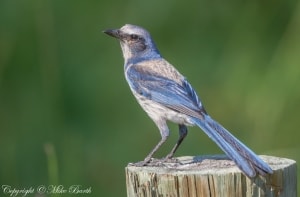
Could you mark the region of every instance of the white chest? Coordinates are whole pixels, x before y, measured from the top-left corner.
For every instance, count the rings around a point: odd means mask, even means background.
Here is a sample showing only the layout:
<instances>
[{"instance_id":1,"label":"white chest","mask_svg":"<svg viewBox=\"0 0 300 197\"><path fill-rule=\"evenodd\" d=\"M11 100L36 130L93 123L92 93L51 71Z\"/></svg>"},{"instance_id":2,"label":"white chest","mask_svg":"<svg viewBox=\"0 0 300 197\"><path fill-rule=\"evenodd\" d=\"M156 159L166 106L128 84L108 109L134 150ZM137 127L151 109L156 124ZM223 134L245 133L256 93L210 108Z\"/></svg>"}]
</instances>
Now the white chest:
<instances>
[{"instance_id":1,"label":"white chest","mask_svg":"<svg viewBox=\"0 0 300 197\"><path fill-rule=\"evenodd\" d=\"M173 110L166 107L160 104L146 98L134 92L133 93L136 98L138 102L141 106L153 120L165 119L178 124L182 124L190 126L192 126L194 125L190 119L190 117L186 115Z\"/></svg>"}]
</instances>

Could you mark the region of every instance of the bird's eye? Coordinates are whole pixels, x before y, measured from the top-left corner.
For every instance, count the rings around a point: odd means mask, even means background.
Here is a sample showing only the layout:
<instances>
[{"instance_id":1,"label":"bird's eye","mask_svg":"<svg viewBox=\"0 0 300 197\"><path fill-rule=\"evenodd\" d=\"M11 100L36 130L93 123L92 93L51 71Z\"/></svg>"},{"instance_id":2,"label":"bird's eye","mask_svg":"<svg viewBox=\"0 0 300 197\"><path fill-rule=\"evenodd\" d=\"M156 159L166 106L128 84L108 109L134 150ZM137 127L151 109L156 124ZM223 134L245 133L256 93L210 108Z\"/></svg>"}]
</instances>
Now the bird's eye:
<instances>
[{"instance_id":1,"label":"bird's eye","mask_svg":"<svg viewBox=\"0 0 300 197\"><path fill-rule=\"evenodd\" d=\"M138 40L139 38L139 36L135 34L131 34L130 37L132 40Z\"/></svg>"}]
</instances>

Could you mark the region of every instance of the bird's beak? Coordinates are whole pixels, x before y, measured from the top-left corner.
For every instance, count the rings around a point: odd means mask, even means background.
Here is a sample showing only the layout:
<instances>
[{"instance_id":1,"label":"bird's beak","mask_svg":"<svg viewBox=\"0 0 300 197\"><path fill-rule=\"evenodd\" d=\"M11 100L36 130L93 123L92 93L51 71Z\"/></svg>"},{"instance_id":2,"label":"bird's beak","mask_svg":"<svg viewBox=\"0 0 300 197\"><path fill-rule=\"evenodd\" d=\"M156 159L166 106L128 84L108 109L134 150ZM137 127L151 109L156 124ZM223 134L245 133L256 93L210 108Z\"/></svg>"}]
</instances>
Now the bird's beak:
<instances>
[{"instance_id":1,"label":"bird's beak","mask_svg":"<svg viewBox=\"0 0 300 197\"><path fill-rule=\"evenodd\" d=\"M109 29L105 30L102 32L108 35L116 38L119 39L121 38L121 33L119 29Z\"/></svg>"}]
</instances>

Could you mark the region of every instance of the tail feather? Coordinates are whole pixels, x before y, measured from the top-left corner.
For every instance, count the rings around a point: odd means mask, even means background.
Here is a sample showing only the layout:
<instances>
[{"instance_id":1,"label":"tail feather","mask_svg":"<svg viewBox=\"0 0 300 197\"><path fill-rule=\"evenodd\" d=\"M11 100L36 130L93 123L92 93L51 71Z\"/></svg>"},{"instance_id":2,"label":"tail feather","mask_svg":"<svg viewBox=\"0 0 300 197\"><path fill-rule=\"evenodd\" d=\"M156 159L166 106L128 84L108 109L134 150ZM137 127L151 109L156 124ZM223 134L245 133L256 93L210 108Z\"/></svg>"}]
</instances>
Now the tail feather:
<instances>
[{"instance_id":1,"label":"tail feather","mask_svg":"<svg viewBox=\"0 0 300 197\"><path fill-rule=\"evenodd\" d=\"M266 175L268 173L272 173L272 169L260 158L251 150L236 138L228 131L222 126L214 120L209 116L205 114L204 120L200 120L194 117L195 124L201 128L220 148L225 152L228 157L234 161L237 165L247 176L252 177L256 176L257 172L262 175Z\"/></svg>"}]
</instances>

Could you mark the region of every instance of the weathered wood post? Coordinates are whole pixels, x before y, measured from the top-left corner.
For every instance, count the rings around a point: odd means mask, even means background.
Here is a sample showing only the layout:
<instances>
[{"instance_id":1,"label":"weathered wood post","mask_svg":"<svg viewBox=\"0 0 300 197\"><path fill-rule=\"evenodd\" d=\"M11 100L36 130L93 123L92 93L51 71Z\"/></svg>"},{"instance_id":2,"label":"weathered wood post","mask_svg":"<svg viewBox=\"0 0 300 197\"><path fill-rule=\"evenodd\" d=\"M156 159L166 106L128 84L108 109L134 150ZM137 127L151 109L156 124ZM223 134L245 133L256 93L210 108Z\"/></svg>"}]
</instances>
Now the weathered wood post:
<instances>
[{"instance_id":1,"label":"weathered wood post","mask_svg":"<svg viewBox=\"0 0 300 197\"><path fill-rule=\"evenodd\" d=\"M194 157L190 156L182 157L178 157L176 162L165 162L155 161L151 164L143 167L139 167L129 164L126 169L127 197L297 197L297 192L296 162L289 159L268 156L261 156L273 169L273 174L265 177L259 176L255 178L251 179L247 177L236 167L234 163L225 156L221 155L214 156L204 156Z\"/></svg>"}]
</instances>

